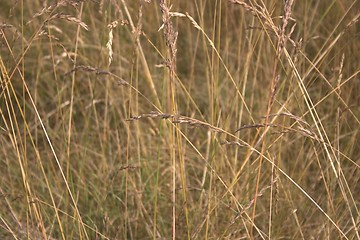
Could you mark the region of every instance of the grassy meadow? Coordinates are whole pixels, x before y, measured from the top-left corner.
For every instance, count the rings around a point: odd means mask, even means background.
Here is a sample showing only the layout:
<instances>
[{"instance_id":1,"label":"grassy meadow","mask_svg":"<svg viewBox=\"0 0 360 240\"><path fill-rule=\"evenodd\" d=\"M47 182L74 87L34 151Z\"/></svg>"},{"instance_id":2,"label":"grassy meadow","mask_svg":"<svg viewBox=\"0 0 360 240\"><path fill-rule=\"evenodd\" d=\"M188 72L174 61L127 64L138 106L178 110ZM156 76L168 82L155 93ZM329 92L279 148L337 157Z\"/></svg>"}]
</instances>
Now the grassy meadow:
<instances>
[{"instance_id":1,"label":"grassy meadow","mask_svg":"<svg viewBox=\"0 0 360 240\"><path fill-rule=\"evenodd\" d=\"M360 239L360 60L360 1L356 0L266 0L158 0L57 0L0 0L0 239Z\"/></svg>"}]
</instances>

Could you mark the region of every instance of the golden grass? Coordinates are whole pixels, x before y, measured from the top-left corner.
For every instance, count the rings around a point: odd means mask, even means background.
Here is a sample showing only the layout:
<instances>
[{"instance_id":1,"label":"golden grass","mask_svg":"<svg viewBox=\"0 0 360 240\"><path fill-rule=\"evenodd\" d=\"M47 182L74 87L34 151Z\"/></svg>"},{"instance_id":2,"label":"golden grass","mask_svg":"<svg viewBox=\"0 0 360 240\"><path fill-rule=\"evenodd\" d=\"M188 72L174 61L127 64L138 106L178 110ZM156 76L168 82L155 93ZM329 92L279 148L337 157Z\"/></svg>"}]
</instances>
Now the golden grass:
<instances>
[{"instance_id":1,"label":"golden grass","mask_svg":"<svg viewBox=\"0 0 360 240\"><path fill-rule=\"evenodd\" d=\"M1 78L0 99L1 178L0 239L359 239L360 155L359 132L360 127L359 36L359 1L340 0L326 1L263 1L259 0L197 1L114 1L92 1L62 0L57 2L23 1L3 3L0 12L0 62Z\"/></svg>"}]
</instances>

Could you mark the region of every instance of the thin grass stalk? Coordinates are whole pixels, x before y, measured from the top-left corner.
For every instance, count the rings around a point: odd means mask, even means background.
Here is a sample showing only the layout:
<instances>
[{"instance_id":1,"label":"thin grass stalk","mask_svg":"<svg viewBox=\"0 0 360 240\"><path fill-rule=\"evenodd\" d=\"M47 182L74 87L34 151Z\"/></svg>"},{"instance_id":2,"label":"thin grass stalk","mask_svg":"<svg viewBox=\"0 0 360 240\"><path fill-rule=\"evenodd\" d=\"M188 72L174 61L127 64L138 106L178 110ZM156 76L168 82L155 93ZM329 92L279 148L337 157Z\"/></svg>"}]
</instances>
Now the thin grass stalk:
<instances>
[{"instance_id":1,"label":"thin grass stalk","mask_svg":"<svg viewBox=\"0 0 360 240\"><path fill-rule=\"evenodd\" d=\"M36 204L32 204L35 198L31 190L30 184L26 172L25 167L21 159L20 151L17 146L18 146L14 125L15 125L19 133L18 123L15 120L13 124L11 116L9 116L12 135L9 130L9 136L17 152L18 159L23 180L24 188L27 193L26 195L27 203L33 207L29 209L30 214L34 214L38 224L41 230L41 234L46 238L47 236L43 221L42 222L40 211ZM11 94L12 93L15 97L16 105L20 111L21 116L25 124L26 132L30 133L29 128L25 119L25 116L23 112L19 101L16 95L15 91L11 82L9 81L8 87L6 87L6 92L5 99L6 101L6 94L9 98L9 102L5 101L8 113L13 112L14 119L16 116L14 109L11 98ZM39 160L39 164L43 173L52 202L53 205L56 206L47 177L43 168L39 155L37 155L37 160ZM1 57L0 55L1 71L3 74L4 79L6 79L7 73ZM57 211L55 211L55 214L60 227L62 233L61 222ZM30 140L35 150L36 148L33 139L30 134ZM28 91L27 86L24 84L25 89L27 90L27 94L29 94ZM23 78L19 68L18 71L22 79ZM27 230L29 231L30 227L27 223ZM1 110L0 112L3 117L4 115ZM11 93L10 93L9 87L11 89ZM9 129L8 125L6 129Z\"/></svg>"},{"instance_id":2,"label":"thin grass stalk","mask_svg":"<svg viewBox=\"0 0 360 240\"><path fill-rule=\"evenodd\" d=\"M72 123L73 107L74 103L75 81L75 70L72 74L71 90L70 105L69 115L68 126L67 147L67 160L65 181L68 181L70 178L70 160L71 146L72 127ZM78 44L80 33L81 26L79 25L78 24L76 34L74 52L75 50L74 61L74 67L76 67L77 60ZM81 219L80 222L79 229L81 228L83 231L84 235L86 239L89 239L89 237L82 221ZM78 18L81 19L83 10L83 3L84 5L83 1L80 6L80 9L79 13ZM71 195L73 203L75 204L77 202ZM77 209L77 214L80 219L80 214ZM80 237L82 231L80 231ZM68 190L70 191L70 187Z\"/></svg>"},{"instance_id":3,"label":"thin grass stalk","mask_svg":"<svg viewBox=\"0 0 360 240\"><path fill-rule=\"evenodd\" d=\"M61 165L58 158L56 154L52 143L44 125L36 106L32 96L27 85L23 76L21 73L20 69L18 67L20 63L23 59L26 53L29 49L31 45L32 42L40 32L40 27L31 38L27 47L23 52L23 53L19 59L16 63L14 69L10 75L6 74L9 83L16 71L17 72L18 72L21 78L26 91L27 95L29 98L31 105L34 109L36 116L40 123L40 125L44 133L46 140L48 143L59 169L65 184L66 184L67 190L70 196L75 209L76 214L79 218L80 225L83 229L86 235L86 231L85 229L78 209L76 205L75 199L74 199L64 173L61 167ZM5 67L1 58L0 57L0 61L3 73L6 73L5 68ZM11 49L7 41L6 42L8 49ZM4 30L1 30L4 35L5 35L3 31Z\"/></svg>"},{"instance_id":4,"label":"thin grass stalk","mask_svg":"<svg viewBox=\"0 0 360 240\"><path fill-rule=\"evenodd\" d=\"M161 106L157 91L156 90L154 82L150 71L148 65L143 49L140 42L138 38L136 40L135 38L135 43L139 51L140 55L140 59L144 69L145 73L146 80L150 87L155 103L156 106L159 107ZM126 0L121 0L122 3L129 22L133 32L137 31L136 30L136 28L134 24L126 4L125 1Z\"/></svg>"}]
</instances>

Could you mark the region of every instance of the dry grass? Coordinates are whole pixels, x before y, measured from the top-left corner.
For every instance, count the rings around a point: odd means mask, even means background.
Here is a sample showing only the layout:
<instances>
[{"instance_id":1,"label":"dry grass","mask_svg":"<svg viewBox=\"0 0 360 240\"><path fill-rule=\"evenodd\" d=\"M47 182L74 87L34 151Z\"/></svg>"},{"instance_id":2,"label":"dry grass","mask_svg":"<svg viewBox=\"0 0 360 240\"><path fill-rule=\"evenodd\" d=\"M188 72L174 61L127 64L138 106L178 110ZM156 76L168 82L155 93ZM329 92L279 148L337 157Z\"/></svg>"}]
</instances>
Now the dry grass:
<instances>
[{"instance_id":1,"label":"dry grass","mask_svg":"<svg viewBox=\"0 0 360 240\"><path fill-rule=\"evenodd\" d=\"M359 239L360 120L359 1L342 0L326 1L262 1L258 0L198 1L138 1L116 0L82 1L75 0L49 1L23 1L2 3L0 11L0 64L1 76L0 141L1 184L0 239L345 239Z\"/></svg>"}]
</instances>

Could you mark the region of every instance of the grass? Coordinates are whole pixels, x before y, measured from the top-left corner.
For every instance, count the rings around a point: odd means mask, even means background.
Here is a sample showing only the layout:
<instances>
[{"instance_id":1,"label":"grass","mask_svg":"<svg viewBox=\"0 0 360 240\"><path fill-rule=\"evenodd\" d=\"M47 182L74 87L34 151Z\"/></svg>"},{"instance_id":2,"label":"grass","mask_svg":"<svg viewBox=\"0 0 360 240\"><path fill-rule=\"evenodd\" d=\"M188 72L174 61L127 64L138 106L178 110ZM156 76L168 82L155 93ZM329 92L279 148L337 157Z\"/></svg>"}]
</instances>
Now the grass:
<instances>
[{"instance_id":1,"label":"grass","mask_svg":"<svg viewBox=\"0 0 360 240\"><path fill-rule=\"evenodd\" d=\"M22 1L2 3L0 12L1 126L0 175L0 239L347 239L359 239L360 118L359 45L359 1L340 0L326 1L262 1L258 0L200 1L69 1Z\"/></svg>"}]
</instances>

